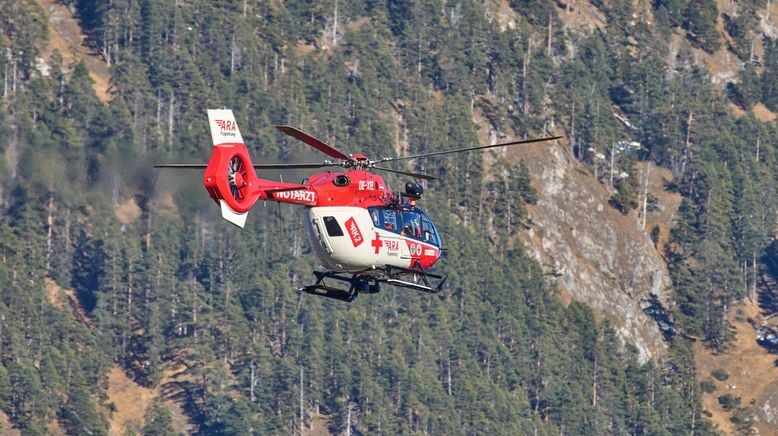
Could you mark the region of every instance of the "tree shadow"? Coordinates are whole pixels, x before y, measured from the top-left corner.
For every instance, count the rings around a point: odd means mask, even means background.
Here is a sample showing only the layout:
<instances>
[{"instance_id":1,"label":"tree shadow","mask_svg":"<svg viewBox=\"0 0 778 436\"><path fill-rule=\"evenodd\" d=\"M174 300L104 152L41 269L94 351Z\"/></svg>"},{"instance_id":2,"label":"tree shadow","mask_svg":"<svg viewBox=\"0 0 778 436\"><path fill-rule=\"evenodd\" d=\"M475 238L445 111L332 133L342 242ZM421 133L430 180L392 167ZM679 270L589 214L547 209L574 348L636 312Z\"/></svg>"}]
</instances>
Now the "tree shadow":
<instances>
[{"instance_id":1,"label":"tree shadow","mask_svg":"<svg viewBox=\"0 0 778 436\"><path fill-rule=\"evenodd\" d=\"M768 316L778 312L778 239L768 246L760 260L762 265L760 277L758 301L763 316Z\"/></svg>"}]
</instances>

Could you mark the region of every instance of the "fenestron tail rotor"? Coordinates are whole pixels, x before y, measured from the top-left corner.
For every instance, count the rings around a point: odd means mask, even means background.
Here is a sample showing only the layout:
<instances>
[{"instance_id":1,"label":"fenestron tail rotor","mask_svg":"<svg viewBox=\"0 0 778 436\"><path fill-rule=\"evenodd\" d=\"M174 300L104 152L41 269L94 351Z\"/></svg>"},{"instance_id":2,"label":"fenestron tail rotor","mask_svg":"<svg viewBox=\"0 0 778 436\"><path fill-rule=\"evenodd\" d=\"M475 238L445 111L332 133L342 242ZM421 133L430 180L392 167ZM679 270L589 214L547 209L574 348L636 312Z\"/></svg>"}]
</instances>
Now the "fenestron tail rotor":
<instances>
[{"instance_id":1,"label":"fenestron tail rotor","mask_svg":"<svg viewBox=\"0 0 778 436\"><path fill-rule=\"evenodd\" d=\"M246 170L245 165L239 155L232 156L229 166L228 175L230 190L232 195L235 200L240 201L246 198L246 191L248 183L246 181L248 174Z\"/></svg>"}]
</instances>

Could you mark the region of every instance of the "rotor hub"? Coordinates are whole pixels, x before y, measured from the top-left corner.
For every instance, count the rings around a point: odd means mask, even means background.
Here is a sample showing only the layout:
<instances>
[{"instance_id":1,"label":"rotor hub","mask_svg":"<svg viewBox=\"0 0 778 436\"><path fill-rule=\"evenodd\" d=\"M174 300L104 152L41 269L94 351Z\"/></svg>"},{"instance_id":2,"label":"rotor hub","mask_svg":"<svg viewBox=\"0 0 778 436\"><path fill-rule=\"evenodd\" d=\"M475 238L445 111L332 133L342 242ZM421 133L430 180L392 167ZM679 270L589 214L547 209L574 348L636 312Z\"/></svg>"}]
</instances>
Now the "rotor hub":
<instances>
[{"instance_id":1,"label":"rotor hub","mask_svg":"<svg viewBox=\"0 0 778 436\"><path fill-rule=\"evenodd\" d=\"M374 162L370 160L363 154L356 154L350 155L348 160L341 161L344 168L358 170L367 170L372 167Z\"/></svg>"},{"instance_id":2,"label":"rotor hub","mask_svg":"<svg viewBox=\"0 0 778 436\"><path fill-rule=\"evenodd\" d=\"M246 184L245 178L244 178L243 174L239 172L236 172L230 175L230 183L231 185L239 188L245 186Z\"/></svg>"},{"instance_id":3,"label":"rotor hub","mask_svg":"<svg viewBox=\"0 0 778 436\"><path fill-rule=\"evenodd\" d=\"M228 169L228 179L230 191L234 199L239 200L243 200L246 196L245 188L247 184L246 178L247 174L246 166L240 156L236 155L231 158Z\"/></svg>"}]
</instances>

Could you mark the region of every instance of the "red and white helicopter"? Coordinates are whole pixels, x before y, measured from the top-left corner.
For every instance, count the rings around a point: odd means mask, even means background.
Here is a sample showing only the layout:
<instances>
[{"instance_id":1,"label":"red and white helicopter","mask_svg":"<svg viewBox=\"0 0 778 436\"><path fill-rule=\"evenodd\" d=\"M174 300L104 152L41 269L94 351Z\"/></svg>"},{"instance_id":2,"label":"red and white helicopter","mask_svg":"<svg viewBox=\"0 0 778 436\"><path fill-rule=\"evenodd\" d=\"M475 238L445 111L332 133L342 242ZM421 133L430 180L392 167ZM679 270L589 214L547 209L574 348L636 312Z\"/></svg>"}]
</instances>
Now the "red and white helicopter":
<instances>
[{"instance_id":1,"label":"red and white helicopter","mask_svg":"<svg viewBox=\"0 0 778 436\"><path fill-rule=\"evenodd\" d=\"M231 110L207 110L214 149L208 164L160 164L157 168L205 168L204 185L210 196L220 205L223 218L242 228L245 224L248 212L257 200L267 200L304 206L306 229L312 250L326 270L315 272L316 282L299 290L304 292L350 302L360 293L379 293L381 283L428 292L439 292L446 277L428 272L441 256L442 242L430 217L415 204L424 190L415 182L406 183L404 193L393 193L382 178L369 170L380 170L430 180L433 176L376 166L381 163L558 139L554 136L499 144L372 160L361 154L347 154L294 127L276 126L280 131L309 145L335 159L319 163L253 164ZM316 173L299 184L287 183L258 178L255 169L291 169L341 167L346 171ZM348 289L334 287L327 283L328 279L348 283ZM433 288L428 279L439 280Z\"/></svg>"}]
</instances>

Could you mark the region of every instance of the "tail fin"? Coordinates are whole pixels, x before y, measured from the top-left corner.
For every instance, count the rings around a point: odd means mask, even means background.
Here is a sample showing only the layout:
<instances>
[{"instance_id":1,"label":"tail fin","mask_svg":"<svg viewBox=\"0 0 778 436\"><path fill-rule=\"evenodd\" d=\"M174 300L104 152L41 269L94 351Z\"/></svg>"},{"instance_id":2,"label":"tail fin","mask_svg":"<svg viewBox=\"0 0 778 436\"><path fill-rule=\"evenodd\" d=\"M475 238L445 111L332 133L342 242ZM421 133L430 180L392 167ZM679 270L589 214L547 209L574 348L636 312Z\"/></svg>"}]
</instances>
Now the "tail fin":
<instances>
[{"instance_id":1,"label":"tail fin","mask_svg":"<svg viewBox=\"0 0 778 436\"><path fill-rule=\"evenodd\" d=\"M217 110L207 110L214 149L204 174L204 185L210 196L221 206L222 218L242 228L245 224L248 211L258 199L260 193L256 188L258 179L239 130L232 111L227 109Z\"/></svg>"}]
</instances>

